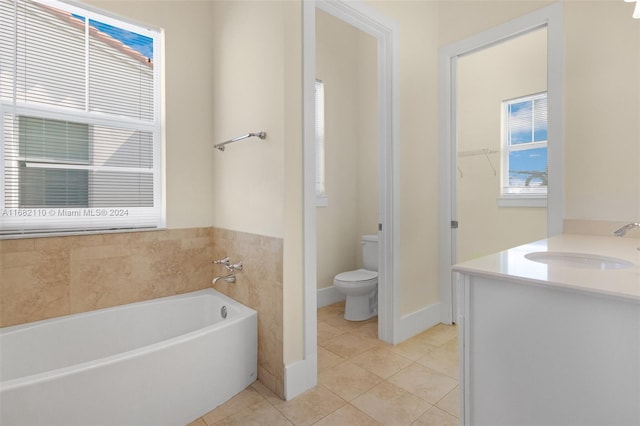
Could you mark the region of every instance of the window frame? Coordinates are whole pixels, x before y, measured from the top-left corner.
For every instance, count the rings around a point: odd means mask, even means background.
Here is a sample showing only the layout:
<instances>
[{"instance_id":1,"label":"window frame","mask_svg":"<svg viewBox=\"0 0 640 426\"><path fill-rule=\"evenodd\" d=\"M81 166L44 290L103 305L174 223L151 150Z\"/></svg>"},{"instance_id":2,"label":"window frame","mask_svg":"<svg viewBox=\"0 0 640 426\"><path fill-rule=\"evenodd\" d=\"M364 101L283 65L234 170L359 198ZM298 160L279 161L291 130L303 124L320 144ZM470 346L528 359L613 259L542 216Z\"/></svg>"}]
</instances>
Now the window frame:
<instances>
[{"instance_id":1,"label":"window frame","mask_svg":"<svg viewBox=\"0 0 640 426\"><path fill-rule=\"evenodd\" d=\"M502 101L501 110L502 133L501 140L501 166L500 193L497 203L499 207L546 207L548 190L546 185L543 190L533 188L529 190L519 187L514 187L509 185L509 156L512 152L532 150L535 149L546 148L548 158L548 140L527 142L511 145L510 140L509 113L509 106L515 104L530 101L535 103L535 99L548 99L547 91L544 91L515 98ZM532 122L532 133L535 134L535 126ZM532 113L532 121L534 120L535 114L535 109ZM548 130L548 118L547 116L546 125Z\"/></svg>"},{"instance_id":2,"label":"window frame","mask_svg":"<svg viewBox=\"0 0 640 426\"><path fill-rule=\"evenodd\" d=\"M164 103L162 87L163 51L163 29L150 27L119 16L90 7L54 0L30 0L71 14L83 16L88 21L93 20L143 35L151 39L153 46L152 89L152 119L127 117L123 115L89 110L86 101L83 110L59 105L43 104L0 97L0 239L33 237L38 236L140 231L166 228L166 217L164 195L164 114ZM17 166L14 159L6 158L4 147L19 143L19 134L11 137L5 134L5 116L13 117L13 132L18 132L19 116L65 121L88 125L90 134L92 126L102 126L124 131L148 132L152 137L152 166L144 169L146 173L151 173L153 182L153 207L95 208L91 206L77 208L65 207L23 207L7 203L5 187L7 167ZM84 165L76 164L68 169L76 169L108 171L108 167L89 164ZM123 166L116 172L125 173L132 171ZM90 81L85 79L85 94L89 91ZM93 144L88 147L91 164ZM143 168L135 168L140 173Z\"/></svg>"},{"instance_id":3,"label":"window frame","mask_svg":"<svg viewBox=\"0 0 640 426\"><path fill-rule=\"evenodd\" d=\"M324 83L322 80L316 78L314 87L315 89L314 95L315 103L315 190L315 200L316 207L328 207L328 198L326 190L326 165L325 161L326 143L325 109L326 101Z\"/></svg>"}]
</instances>

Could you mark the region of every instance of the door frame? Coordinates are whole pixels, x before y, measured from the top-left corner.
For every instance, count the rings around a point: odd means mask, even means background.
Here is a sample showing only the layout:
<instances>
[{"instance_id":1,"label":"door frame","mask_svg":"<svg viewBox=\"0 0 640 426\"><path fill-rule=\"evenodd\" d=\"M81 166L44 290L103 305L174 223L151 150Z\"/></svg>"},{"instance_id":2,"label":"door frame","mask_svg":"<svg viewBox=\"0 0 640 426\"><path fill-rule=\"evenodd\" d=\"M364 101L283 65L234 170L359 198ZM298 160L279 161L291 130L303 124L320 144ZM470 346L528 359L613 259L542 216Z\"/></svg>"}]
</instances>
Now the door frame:
<instances>
[{"instance_id":1,"label":"door frame","mask_svg":"<svg viewBox=\"0 0 640 426\"><path fill-rule=\"evenodd\" d=\"M562 24L562 3L555 3L460 41L441 48L439 54L439 133L440 145L439 222L441 323L450 324L459 320L456 307L455 288L451 268L456 260L455 232L451 222L457 219L456 202L456 181L457 159L456 152L457 138L456 131L457 121L456 88L457 84L456 65L459 57L471 53L542 27L547 27L547 69L548 117L548 139L554 141L548 145L548 163L547 228L548 237L562 232L564 213L564 179L563 175L564 153L564 44Z\"/></svg>"},{"instance_id":2,"label":"door frame","mask_svg":"<svg viewBox=\"0 0 640 426\"><path fill-rule=\"evenodd\" d=\"M317 283L315 191L315 118L314 86L316 70L315 12L317 8L353 26L377 39L378 47L378 201L379 222L378 321L378 338L386 342L394 342L394 331L399 315L399 299L397 257L399 240L397 175L398 89L397 23L362 1L318 0L302 2L303 12L303 99L304 157L303 161L304 189L304 316L305 320L304 335L305 356L317 353Z\"/></svg>"}]
</instances>

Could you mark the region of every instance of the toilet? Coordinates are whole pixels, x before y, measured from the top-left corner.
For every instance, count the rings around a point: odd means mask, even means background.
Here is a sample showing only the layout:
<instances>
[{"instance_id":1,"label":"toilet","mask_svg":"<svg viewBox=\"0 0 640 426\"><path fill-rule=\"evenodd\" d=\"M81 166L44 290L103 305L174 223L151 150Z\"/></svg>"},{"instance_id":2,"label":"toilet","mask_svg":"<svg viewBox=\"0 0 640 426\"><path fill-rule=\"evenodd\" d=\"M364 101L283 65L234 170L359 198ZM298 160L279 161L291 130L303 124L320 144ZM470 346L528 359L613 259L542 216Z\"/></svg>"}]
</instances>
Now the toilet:
<instances>
[{"instance_id":1,"label":"toilet","mask_svg":"<svg viewBox=\"0 0 640 426\"><path fill-rule=\"evenodd\" d=\"M363 269L343 272L335 276L334 281L334 285L336 289L346 296L345 312L344 319L351 321L363 321L377 315L378 256L378 235L365 235L361 238L363 262Z\"/></svg>"}]
</instances>

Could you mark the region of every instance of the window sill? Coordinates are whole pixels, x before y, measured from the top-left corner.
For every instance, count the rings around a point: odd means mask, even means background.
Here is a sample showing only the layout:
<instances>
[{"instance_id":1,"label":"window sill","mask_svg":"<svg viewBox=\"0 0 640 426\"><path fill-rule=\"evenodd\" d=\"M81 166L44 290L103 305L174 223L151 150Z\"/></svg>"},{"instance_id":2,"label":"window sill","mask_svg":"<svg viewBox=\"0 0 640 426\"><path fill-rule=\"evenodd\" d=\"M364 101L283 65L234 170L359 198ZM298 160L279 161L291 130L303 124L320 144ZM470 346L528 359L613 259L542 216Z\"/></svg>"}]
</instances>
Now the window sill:
<instances>
[{"instance_id":1,"label":"window sill","mask_svg":"<svg viewBox=\"0 0 640 426\"><path fill-rule=\"evenodd\" d=\"M547 208L547 196L533 195L529 196L525 195L514 195L510 196L502 196L497 199L497 203L498 207L512 207L543 208Z\"/></svg>"}]
</instances>

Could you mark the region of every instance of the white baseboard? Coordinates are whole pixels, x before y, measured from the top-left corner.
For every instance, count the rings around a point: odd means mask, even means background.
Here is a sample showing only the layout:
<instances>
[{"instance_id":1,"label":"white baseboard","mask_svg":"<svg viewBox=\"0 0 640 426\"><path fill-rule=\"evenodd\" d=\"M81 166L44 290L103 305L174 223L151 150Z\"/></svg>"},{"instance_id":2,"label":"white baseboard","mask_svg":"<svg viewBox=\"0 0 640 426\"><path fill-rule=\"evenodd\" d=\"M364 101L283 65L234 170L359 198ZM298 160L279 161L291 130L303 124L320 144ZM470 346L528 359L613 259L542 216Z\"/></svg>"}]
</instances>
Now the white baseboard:
<instances>
[{"instance_id":1,"label":"white baseboard","mask_svg":"<svg viewBox=\"0 0 640 426\"><path fill-rule=\"evenodd\" d=\"M284 375L284 392L285 400L289 400L316 386L317 384L317 352L308 358L285 366Z\"/></svg>"},{"instance_id":2,"label":"white baseboard","mask_svg":"<svg viewBox=\"0 0 640 426\"><path fill-rule=\"evenodd\" d=\"M340 301L345 300L345 295L338 291L335 286L331 286L317 290L317 307L319 308L333 304Z\"/></svg>"},{"instance_id":3,"label":"white baseboard","mask_svg":"<svg viewBox=\"0 0 640 426\"><path fill-rule=\"evenodd\" d=\"M396 344L412 337L440 323L440 302L438 302L407 315L401 317L395 328L393 343Z\"/></svg>"}]
</instances>

